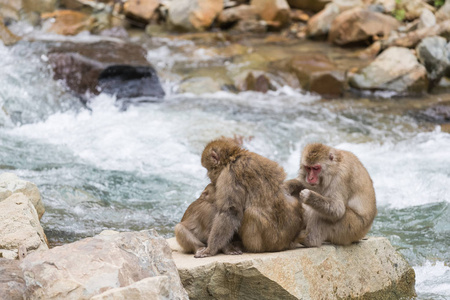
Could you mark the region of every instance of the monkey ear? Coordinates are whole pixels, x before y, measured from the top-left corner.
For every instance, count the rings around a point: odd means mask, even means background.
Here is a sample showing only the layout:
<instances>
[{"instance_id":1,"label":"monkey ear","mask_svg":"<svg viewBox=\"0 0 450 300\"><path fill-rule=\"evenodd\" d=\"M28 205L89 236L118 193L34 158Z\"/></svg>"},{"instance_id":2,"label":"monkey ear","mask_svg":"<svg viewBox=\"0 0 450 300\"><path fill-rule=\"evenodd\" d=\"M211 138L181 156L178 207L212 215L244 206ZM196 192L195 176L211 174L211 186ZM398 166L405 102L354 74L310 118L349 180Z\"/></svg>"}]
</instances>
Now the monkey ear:
<instances>
[{"instance_id":1,"label":"monkey ear","mask_svg":"<svg viewBox=\"0 0 450 300\"><path fill-rule=\"evenodd\" d=\"M212 150L211 153L211 157L213 161L214 164L218 164L219 162L219 157L218 153L214 150Z\"/></svg>"},{"instance_id":2,"label":"monkey ear","mask_svg":"<svg viewBox=\"0 0 450 300\"><path fill-rule=\"evenodd\" d=\"M334 157L333 153L330 152L329 154L329 158L332 162L334 158Z\"/></svg>"}]
</instances>

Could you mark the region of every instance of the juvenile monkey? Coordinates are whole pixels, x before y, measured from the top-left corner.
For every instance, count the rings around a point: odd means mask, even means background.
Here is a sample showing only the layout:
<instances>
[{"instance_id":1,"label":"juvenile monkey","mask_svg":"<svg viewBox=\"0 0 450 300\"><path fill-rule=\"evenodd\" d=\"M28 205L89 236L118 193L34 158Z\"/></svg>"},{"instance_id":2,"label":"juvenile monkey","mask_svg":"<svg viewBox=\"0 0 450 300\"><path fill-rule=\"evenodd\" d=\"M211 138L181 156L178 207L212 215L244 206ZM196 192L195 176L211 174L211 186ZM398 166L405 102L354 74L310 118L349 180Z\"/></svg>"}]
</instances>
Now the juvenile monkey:
<instances>
[{"instance_id":1,"label":"juvenile monkey","mask_svg":"<svg viewBox=\"0 0 450 300\"><path fill-rule=\"evenodd\" d=\"M205 247L211 230L214 218L216 215L218 210L215 201L215 186L212 184L208 184L198 199L189 205L180 222L175 227L175 232L176 240L186 253L196 253L200 248ZM236 246L229 243L220 249L223 253L233 255L242 254L242 251Z\"/></svg>"},{"instance_id":2,"label":"juvenile monkey","mask_svg":"<svg viewBox=\"0 0 450 300\"><path fill-rule=\"evenodd\" d=\"M375 193L370 175L356 156L351 152L340 150L318 143L306 145L302 153L298 178L285 182L285 186L289 193L297 197L304 204L308 235L301 243L308 247L319 247L325 241L340 245L348 245L363 238L370 229L377 212Z\"/></svg>"},{"instance_id":3,"label":"juvenile monkey","mask_svg":"<svg viewBox=\"0 0 450 300\"><path fill-rule=\"evenodd\" d=\"M212 256L229 243L235 233L238 233L245 250L251 252L278 251L287 249L294 243L305 226L302 219L303 211L301 203L287 194L283 187L283 182L286 176L284 170L276 163L255 153L243 149L230 139L222 138L210 142L205 148L202 155L202 165L207 169L209 177L216 190L215 196L218 212L214 219L206 247L198 250L195 257L203 257Z\"/></svg>"}]
</instances>

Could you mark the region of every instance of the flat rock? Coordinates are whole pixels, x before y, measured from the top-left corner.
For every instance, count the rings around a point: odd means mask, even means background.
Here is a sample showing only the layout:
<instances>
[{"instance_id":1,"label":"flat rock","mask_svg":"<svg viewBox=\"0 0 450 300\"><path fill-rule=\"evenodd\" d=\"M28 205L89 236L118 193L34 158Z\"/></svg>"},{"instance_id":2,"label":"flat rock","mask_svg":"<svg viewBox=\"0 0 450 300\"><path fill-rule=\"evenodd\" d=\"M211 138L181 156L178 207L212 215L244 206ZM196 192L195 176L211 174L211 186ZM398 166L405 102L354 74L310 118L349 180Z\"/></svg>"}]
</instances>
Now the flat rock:
<instances>
[{"instance_id":1,"label":"flat rock","mask_svg":"<svg viewBox=\"0 0 450 300\"><path fill-rule=\"evenodd\" d=\"M36 210L28 197L21 193L15 193L3 201L0 202L0 249L12 250L16 252L21 246L25 246L28 252L39 250L47 250L48 248L45 235L43 229L40 224Z\"/></svg>"},{"instance_id":2,"label":"flat rock","mask_svg":"<svg viewBox=\"0 0 450 300\"><path fill-rule=\"evenodd\" d=\"M19 265L19 260L14 260L0 258L0 299L9 300L23 300L26 288L23 273Z\"/></svg>"},{"instance_id":3,"label":"flat rock","mask_svg":"<svg viewBox=\"0 0 450 300\"><path fill-rule=\"evenodd\" d=\"M168 299L187 299L187 295L181 284L176 267L173 261L170 249L166 241L153 230L146 231L117 233L113 231L106 231L99 235L61 246L42 252L35 252L27 255L21 265L27 284L27 299L89 299L98 295L99 299L118 299L125 294L123 287L132 295L139 294L139 297L127 299L154 299L144 297L157 290L164 292ZM166 276L168 282L164 283L166 279L141 281L151 277L159 277ZM149 281L158 285L153 287L144 287ZM108 291L111 292L100 295ZM168 291L167 286L171 287Z\"/></svg>"},{"instance_id":4,"label":"flat rock","mask_svg":"<svg viewBox=\"0 0 450 300\"><path fill-rule=\"evenodd\" d=\"M4 200L10 196L15 193L21 193L25 195L31 202L34 206L40 220L45 211L44 204L43 204L39 190L35 184L21 179L16 175L12 173L2 173L0 176L0 202Z\"/></svg>"},{"instance_id":5,"label":"flat rock","mask_svg":"<svg viewBox=\"0 0 450 300\"><path fill-rule=\"evenodd\" d=\"M378 237L372 237L347 247L330 245L324 245L319 248L304 248L274 253L247 253L236 256L219 255L212 257L197 259L191 254L184 254L174 238L168 240L173 250L173 258L180 274L181 280L191 299L331 299L391 299L410 298L415 295L415 272L398 252L394 249L386 238Z\"/></svg>"}]
</instances>

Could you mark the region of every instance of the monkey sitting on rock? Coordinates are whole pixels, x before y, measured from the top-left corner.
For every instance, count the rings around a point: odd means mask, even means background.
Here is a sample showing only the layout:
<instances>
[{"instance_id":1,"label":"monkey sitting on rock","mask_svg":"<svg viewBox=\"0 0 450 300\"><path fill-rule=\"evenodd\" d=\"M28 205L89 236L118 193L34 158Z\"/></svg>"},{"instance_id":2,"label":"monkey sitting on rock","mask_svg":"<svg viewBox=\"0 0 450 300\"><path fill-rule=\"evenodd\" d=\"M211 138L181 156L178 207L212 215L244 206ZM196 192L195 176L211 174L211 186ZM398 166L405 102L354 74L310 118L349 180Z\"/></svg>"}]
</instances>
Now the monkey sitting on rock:
<instances>
[{"instance_id":1,"label":"monkey sitting on rock","mask_svg":"<svg viewBox=\"0 0 450 300\"><path fill-rule=\"evenodd\" d=\"M363 238L370 229L377 212L375 193L370 175L356 156L351 152L340 150L318 143L306 145L302 153L299 174L297 178L285 182L285 188L292 195L296 197L302 202L305 209L305 218L307 225L307 236L301 243L308 247L319 247L325 241L338 245L348 245Z\"/></svg>"},{"instance_id":2,"label":"monkey sitting on rock","mask_svg":"<svg viewBox=\"0 0 450 300\"><path fill-rule=\"evenodd\" d=\"M186 252L195 252L195 257L199 258L216 255L219 251L229 254L240 254L240 250L231 241L237 233L244 251L253 252L280 251L288 249L298 242L304 234L303 209L302 204L292 196L288 195L283 185L286 175L282 167L276 163L266 158L242 148L233 139L221 138L208 143L203 152L201 161L212 183L204 191L208 190L204 200L200 200L204 194L192 204L186 212L181 223L177 225L175 231L177 240ZM198 204L206 201L210 202L209 206Z\"/></svg>"}]
</instances>

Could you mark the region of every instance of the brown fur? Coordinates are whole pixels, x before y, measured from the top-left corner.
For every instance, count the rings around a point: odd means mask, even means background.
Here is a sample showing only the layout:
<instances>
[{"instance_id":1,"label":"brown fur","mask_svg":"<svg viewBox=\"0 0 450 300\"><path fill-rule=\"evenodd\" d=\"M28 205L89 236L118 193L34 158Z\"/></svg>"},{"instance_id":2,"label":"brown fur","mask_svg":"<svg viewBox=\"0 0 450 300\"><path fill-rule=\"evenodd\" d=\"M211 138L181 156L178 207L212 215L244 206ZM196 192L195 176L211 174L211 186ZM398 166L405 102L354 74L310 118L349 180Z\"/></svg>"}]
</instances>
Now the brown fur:
<instances>
[{"instance_id":1,"label":"brown fur","mask_svg":"<svg viewBox=\"0 0 450 300\"><path fill-rule=\"evenodd\" d=\"M175 226L175 234L177 241L186 253L196 253L200 248L205 247L211 230L214 218L218 211L215 201L215 188L213 184L208 184L198 199L190 204L183 216L180 223ZM235 246L231 244L227 244L220 250L226 254L241 254L242 252Z\"/></svg>"},{"instance_id":2,"label":"brown fur","mask_svg":"<svg viewBox=\"0 0 450 300\"><path fill-rule=\"evenodd\" d=\"M351 152L340 150L321 144L311 144L306 146L302 153L299 174L297 178L285 182L286 189L293 195L299 198L304 204L308 235L302 243L309 247L319 246L325 241L340 245L347 245L362 239L370 229L377 212L375 193L370 175L356 156ZM308 172L306 168L317 164L321 165L318 184L314 185L309 184L307 180Z\"/></svg>"},{"instance_id":3,"label":"brown fur","mask_svg":"<svg viewBox=\"0 0 450 300\"><path fill-rule=\"evenodd\" d=\"M276 163L255 153L243 149L232 140L223 138L210 142L205 148L202 155L202 165L208 170L208 175L216 189L216 201L219 211L213 222L212 229L207 243L207 247L197 253L196 257L203 257L215 255L222 247L228 243L236 232L238 232L245 250L251 252L278 251L288 249L304 228L302 217L303 210L301 204L294 198L286 194L282 186L286 175L283 169Z\"/></svg>"}]
</instances>

